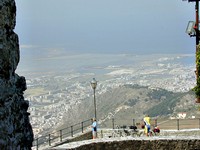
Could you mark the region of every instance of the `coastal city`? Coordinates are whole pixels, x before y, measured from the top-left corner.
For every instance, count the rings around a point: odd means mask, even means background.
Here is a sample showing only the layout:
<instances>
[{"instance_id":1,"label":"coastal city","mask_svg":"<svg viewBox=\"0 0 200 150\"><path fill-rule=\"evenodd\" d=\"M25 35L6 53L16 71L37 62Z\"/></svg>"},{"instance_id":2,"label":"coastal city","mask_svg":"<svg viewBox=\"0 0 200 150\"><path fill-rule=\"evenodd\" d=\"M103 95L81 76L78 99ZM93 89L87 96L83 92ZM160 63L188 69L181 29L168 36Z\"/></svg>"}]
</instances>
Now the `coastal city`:
<instances>
[{"instance_id":1,"label":"coastal city","mask_svg":"<svg viewBox=\"0 0 200 150\"><path fill-rule=\"evenodd\" d=\"M30 119L33 129L35 137L38 137L47 132L59 126L62 122L63 116L67 114L68 111L72 110L74 105L79 105L83 99L89 98L93 96L93 92L90 83L90 82L94 76L98 82L98 85L96 91L98 95L102 94L111 89L127 84L137 84L143 86L147 86L150 88L160 88L175 92L186 92L192 89L195 85L196 80L194 70L195 72L195 65L191 64L185 64L174 61L181 58L177 57L175 58L177 59L161 58L155 62L154 60L134 65L121 66L119 65L110 65L102 67L97 67L94 69L101 69L102 74L95 74L93 68L90 68L87 72L83 73L76 72L55 74L26 79L27 85L27 89L24 94L25 98L29 101L30 106L29 109L30 114Z\"/></svg>"}]
</instances>

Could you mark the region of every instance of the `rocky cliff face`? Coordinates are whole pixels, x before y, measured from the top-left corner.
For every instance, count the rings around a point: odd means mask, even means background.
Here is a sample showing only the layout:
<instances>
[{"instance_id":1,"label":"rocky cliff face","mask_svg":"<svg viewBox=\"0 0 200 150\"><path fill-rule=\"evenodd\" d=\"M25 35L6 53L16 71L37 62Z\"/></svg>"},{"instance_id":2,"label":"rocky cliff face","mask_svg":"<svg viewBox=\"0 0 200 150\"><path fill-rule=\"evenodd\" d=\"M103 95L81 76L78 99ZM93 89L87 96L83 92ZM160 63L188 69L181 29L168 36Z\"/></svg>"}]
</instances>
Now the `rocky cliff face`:
<instances>
[{"instance_id":1,"label":"rocky cliff face","mask_svg":"<svg viewBox=\"0 0 200 150\"><path fill-rule=\"evenodd\" d=\"M33 139L33 135L32 128L29 121L29 114L27 111L29 105L28 101L24 100L23 93L26 89L26 83L25 78L16 74L15 71L19 62L20 55L19 54L19 45L18 38L17 34L13 31L15 27L16 19L16 6L14 0L1 0L0 3L0 148L5 150L10 149L16 150L21 149L26 150L31 149Z\"/></svg>"}]
</instances>

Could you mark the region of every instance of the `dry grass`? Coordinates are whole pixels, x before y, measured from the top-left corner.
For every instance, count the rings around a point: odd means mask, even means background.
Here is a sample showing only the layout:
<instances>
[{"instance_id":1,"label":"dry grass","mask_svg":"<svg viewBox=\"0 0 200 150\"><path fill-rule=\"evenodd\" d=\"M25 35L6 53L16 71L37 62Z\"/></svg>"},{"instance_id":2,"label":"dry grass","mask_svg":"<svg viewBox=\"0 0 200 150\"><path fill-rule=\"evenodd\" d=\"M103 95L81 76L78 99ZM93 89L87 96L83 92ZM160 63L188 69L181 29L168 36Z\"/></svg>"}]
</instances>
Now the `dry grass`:
<instances>
[{"instance_id":1,"label":"dry grass","mask_svg":"<svg viewBox=\"0 0 200 150\"><path fill-rule=\"evenodd\" d=\"M160 128L163 129L187 129L200 128L200 119L173 119L171 120L159 121L159 119L157 123Z\"/></svg>"}]
</instances>

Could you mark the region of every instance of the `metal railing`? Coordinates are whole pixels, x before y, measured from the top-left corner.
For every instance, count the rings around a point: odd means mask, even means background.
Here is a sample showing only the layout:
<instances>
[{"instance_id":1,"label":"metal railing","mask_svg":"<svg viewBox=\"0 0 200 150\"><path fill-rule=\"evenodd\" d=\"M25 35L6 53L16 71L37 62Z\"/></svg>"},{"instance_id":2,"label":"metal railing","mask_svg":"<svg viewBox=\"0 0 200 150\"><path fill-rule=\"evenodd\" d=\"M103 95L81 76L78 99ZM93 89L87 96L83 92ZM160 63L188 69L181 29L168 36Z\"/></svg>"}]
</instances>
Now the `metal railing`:
<instances>
[{"instance_id":1,"label":"metal railing","mask_svg":"<svg viewBox=\"0 0 200 150\"><path fill-rule=\"evenodd\" d=\"M151 126L157 126L157 125L162 129L171 129L175 130L188 129L192 129L197 128L195 129L200 129L200 118L190 119L168 119L158 118L154 118L152 119L151 120ZM139 127L137 128L141 128L141 126L143 123L142 119L134 119L127 121L123 120L119 120L112 118L108 124L107 124L106 128L112 128L114 129L116 125L121 126L128 126L133 125Z\"/></svg>"},{"instance_id":2,"label":"metal railing","mask_svg":"<svg viewBox=\"0 0 200 150\"><path fill-rule=\"evenodd\" d=\"M90 119L83 121L80 123L75 124L62 129L45 135L39 137L35 139L34 139L32 148L34 148L37 150L39 150L39 147L42 146L50 146L54 145L52 143L56 143L63 142L65 138L66 139L70 137L72 137L77 133L83 133L85 128L89 127L93 121ZM190 119L172 119L155 118L151 119L151 127L156 126L158 125L161 130L164 129L171 129L175 130L188 129L192 129L196 128L200 129L200 118ZM101 128L106 128L115 129L116 126L120 126L124 128L126 126L135 126L139 129L140 129L143 122L142 119L122 120L121 120L113 118L109 120L111 121L107 121L107 125L103 127L100 123L99 126Z\"/></svg>"},{"instance_id":3,"label":"metal railing","mask_svg":"<svg viewBox=\"0 0 200 150\"><path fill-rule=\"evenodd\" d=\"M35 150L39 150L39 147L44 146L52 146L52 143L61 142L65 139L71 137L72 137L77 133L84 132L84 129L91 125L91 119L89 119L84 121L83 121L80 123L75 124L62 129L45 135L39 137L34 139L32 148L37 149Z\"/></svg>"}]
</instances>

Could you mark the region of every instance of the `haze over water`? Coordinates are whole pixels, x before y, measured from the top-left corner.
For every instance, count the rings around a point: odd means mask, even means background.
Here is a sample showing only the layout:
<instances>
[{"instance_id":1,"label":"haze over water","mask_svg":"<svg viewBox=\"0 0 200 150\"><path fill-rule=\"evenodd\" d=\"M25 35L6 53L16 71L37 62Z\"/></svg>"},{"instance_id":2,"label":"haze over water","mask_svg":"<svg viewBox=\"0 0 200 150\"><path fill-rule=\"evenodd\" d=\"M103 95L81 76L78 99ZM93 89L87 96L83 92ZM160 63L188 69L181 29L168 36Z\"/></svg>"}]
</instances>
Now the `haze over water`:
<instances>
[{"instance_id":1,"label":"haze over water","mask_svg":"<svg viewBox=\"0 0 200 150\"><path fill-rule=\"evenodd\" d=\"M22 55L17 71L21 75L26 76L28 79L30 76L35 77L39 77L43 75L54 74L65 73L69 72L70 73L74 72L75 73L94 73L94 75L102 75L111 71L112 70L106 69L108 66L124 68L134 68L141 67L145 62L149 62L150 66L152 63L152 67L160 62L161 59L166 60L161 63L174 63L189 66L195 66L195 55L191 54L159 54L145 55L123 54L71 54L67 54L63 51L56 55L52 53L50 55L47 50L45 55L41 55L37 53L29 55L21 51L21 55Z\"/></svg>"}]
</instances>

